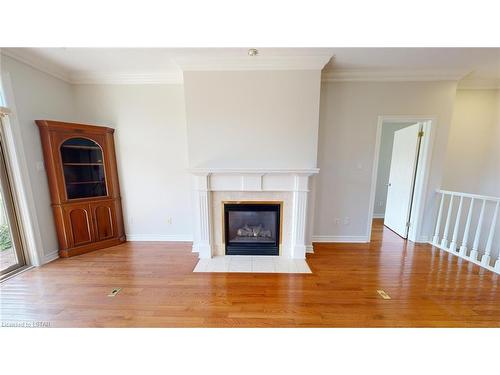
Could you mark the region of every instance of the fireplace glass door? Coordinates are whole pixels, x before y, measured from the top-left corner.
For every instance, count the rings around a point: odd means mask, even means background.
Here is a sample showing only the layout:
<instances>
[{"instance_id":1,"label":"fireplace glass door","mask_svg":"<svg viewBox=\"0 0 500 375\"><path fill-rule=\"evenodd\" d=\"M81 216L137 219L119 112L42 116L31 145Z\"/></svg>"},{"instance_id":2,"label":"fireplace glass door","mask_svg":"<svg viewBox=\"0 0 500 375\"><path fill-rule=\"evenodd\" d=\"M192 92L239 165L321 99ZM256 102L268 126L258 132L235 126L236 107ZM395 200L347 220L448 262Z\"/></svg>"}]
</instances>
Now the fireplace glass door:
<instances>
[{"instance_id":1,"label":"fireplace glass door","mask_svg":"<svg viewBox=\"0 0 500 375\"><path fill-rule=\"evenodd\" d=\"M224 204L225 218L225 233L226 255L279 255L280 217L280 204L266 204L247 203L243 204Z\"/></svg>"}]
</instances>

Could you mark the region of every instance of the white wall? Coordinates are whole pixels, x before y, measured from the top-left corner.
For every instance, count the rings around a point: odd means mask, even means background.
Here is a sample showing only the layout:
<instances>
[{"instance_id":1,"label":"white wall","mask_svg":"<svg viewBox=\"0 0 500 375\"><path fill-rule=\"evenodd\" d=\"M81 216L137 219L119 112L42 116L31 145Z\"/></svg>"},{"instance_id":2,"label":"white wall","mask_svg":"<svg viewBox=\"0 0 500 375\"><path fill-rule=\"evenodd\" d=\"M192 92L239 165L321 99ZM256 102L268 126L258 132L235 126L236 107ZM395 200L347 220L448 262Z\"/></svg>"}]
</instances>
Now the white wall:
<instances>
[{"instance_id":1,"label":"white wall","mask_svg":"<svg viewBox=\"0 0 500 375\"><path fill-rule=\"evenodd\" d=\"M334 82L322 84L320 119L318 161L320 172L316 181L316 202L314 235L335 238L348 237L362 241L367 235L370 192L376 137L378 115L400 115L433 116L437 119L432 153L431 168L425 200L425 212L433 212L435 197L433 191L440 187L449 129L457 84L453 82ZM427 215L423 224L423 234L432 233L434 218Z\"/></svg>"},{"instance_id":2,"label":"white wall","mask_svg":"<svg viewBox=\"0 0 500 375\"><path fill-rule=\"evenodd\" d=\"M0 54L2 74L9 74L16 108L15 117L20 127L23 146L28 169L30 183L33 193L43 246L41 257L48 256L58 250L58 245L52 212L47 178L44 170L36 170L37 163L43 163L43 157L41 143L38 129L33 120L38 119L47 119L65 121L73 121L75 112L72 88L69 84L22 63Z\"/></svg>"},{"instance_id":3,"label":"white wall","mask_svg":"<svg viewBox=\"0 0 500 375\"><path fill-rule=\"evenodd\" d=\"M43 119L100 124L116 128L115 139L127 238L141 240L188 240L192 239L191 188L188 168L184 96L182 85L101 85L71 85L16 60L2 55L2 73L8 73L12 83L18 119L22 136L43 244L43 255L51 254L58 249L47 179L45 171L36 169L36 164L44 161L39 134L34 119Z\"/></svg>"},{"instance_id":4,"label":"white wall","mask_svg":"<svg viewBox=\"0 0 500 375\"><path fill-rule=\"evenodd\" d=\"M374 217L383 218L385 214L387 195L391 161L394 137L394 132L412 124L410 123L384 123L382 128L381 137L379 159L377 173L376 189L374 205Z\"/></svg>"},{"instance_id":5,"label":"white wall","mask_svg":"<svg viewBox=\"0 0 500 375\"><path fill-rule=\"evenodd\" d=\"M458 90L454 107L452 125L450 131L443 185L444 189L487 195L500 196L500 97L499 90Z\"/></svg>"},{"instance_id":6,"label":"white wall","mask_svg":"<svg viewBox=\"0 0 500 375\"><path fill-rule=\"evenodd\" d=\"M191 186L188 171L186 130L183 85L76 85L74 90L79 122L104 125L116 128L115 139L126 234L129 240L192 240Z\"/></svg>"},{"instance_id":7,"label":"white wall","mask_svg":"<svg viewBox=\"0 0 500 375\"><path fill-rule=\"evenodd\" d=\"M443 185L444 189L448 190L500 197L500 90L458 90L454 107L452 125L450 131ZM495 205L489 202L485 207L482 233L479 244L480 251L485 248L493 217ZM495 260L500 250L500 221L498 221L494 233L492 251L492 256ZM476 204L472 217L472 227L475 234L480 208L480 204ZM462 241L465 219L462 219L459 229L458 241ZM470 200L466 200L463 216L468 210ZM452 215L457 213L456 203ZM447 209L447 201L444 208Z\"/></svg>"},{"instance_id":8,"label":"white wall","mask_svg":"<svg viewBox=\"0 0 500 375\"><path fill-rule=\"evenodd\" d=\"M306 168L316 168L317 156L318 128L320 84L320 70L316 71L262 71L208 72L188 72L184 74L189 151L189 163L191 167Z\"/></svg>"},{"instance_id":9,"label":"white wall","mask_svg":"<svg viewBox=\"0 0 500 375\"><path fill-rule=\"evenodd\" d=\"M481 178L483 182L482 190L487 194L500 197L500 90L496 90L496 124L495 128L492 132L492 141L490 147L490 156L487 163L485 172Z\"/></svg>"}]
</instances>

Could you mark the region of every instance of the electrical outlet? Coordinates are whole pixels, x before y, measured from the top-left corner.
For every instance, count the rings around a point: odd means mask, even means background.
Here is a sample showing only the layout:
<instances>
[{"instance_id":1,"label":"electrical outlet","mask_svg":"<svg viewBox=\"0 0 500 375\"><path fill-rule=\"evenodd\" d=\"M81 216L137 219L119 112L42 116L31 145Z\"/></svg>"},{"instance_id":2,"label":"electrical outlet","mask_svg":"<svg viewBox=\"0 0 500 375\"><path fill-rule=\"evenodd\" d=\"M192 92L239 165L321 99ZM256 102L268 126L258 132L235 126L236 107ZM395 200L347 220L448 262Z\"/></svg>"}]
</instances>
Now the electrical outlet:
<instances>
[{"instance_id":1,"label":"electrical outlet","mask_svg":"<svg viewBox=\"0 0 500 375\"><path fill-rule=\"evenodd\" d=\"M172 223L172 218L170 217L168 219L167 217L167 222L170 226Z\"/></svg>"},{"instance_id":2,"label":"electrical outlet","mask_svg":"<svg viewBox=\"0 0 500 375\"><path fill-rule=\"evenodd\" d=\"M39 172L45 171L44 170L44 165L43 161L37 161L35 165L36 170Z\"/></svg>"},{"instance_id":3,"label":"electrical outlet","mask_svg":"<svg viewBox=\"0 0 500 375\"><path fill-rule=\"evenodd\" d=\"M340 223L340 219L339 218L335 218L334 221L336 225L339 225Z\"/></svg>"}]
</instances>

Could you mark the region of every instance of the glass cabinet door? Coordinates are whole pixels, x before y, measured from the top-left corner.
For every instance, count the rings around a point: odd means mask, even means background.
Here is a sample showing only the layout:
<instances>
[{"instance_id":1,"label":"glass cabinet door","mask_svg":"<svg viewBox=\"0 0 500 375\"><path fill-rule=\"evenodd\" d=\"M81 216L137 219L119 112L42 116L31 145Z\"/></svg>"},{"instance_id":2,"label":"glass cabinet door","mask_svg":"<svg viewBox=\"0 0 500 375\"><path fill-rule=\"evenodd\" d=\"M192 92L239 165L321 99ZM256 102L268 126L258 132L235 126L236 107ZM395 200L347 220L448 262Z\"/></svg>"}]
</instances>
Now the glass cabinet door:
<instances>
[{"instance_id":1,"label":"glass cabinet door","mask_svg":"<svg viewBox=\"0 0 500 375\"><path fill-rule=\"evenodd\" d=\"M68 199L73 199L98 197L107 195L103 154L101 147L95 142L89 139L83 138L72 138L67 140L62 144L60 149L67 195Z\"/></svg>"}]
</instances>

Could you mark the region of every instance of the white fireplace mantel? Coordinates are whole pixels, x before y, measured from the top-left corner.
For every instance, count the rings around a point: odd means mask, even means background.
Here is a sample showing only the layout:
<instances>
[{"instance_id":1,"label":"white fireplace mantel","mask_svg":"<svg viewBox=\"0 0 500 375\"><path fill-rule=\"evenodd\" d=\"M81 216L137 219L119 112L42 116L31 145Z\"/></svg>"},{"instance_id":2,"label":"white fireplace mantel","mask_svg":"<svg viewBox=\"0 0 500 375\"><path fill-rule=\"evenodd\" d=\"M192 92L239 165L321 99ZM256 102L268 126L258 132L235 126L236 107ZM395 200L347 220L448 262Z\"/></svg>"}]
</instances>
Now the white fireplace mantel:
<instances>
[{"instance_id":1,"label":"white fireplace mantel","mask_svg":"<svg viewBox=\"0 0 500 375\"><path fill-rule=\"evenodd\" d=\"M310 175L319 173L319 168L297 169L290 169L264 168L192 168L188 171L195 175L223 174L289 174L306 174Z\"/></svg>"},{"instance_id":2,"label":"white fireplace mantel","mask_svg":"<svg viewBox=\"0 0 500 375\"><path fill-rule=\"evenodd\" d=\"M315 168L309 169L260 169L194 168L189 170L193 176L195 197L194 211L196 227L194 233L193 251L199 252L199 258L211 258L214 254L212 207L211 192L243 192L245 199L254 200L256 192L261 196L267 192L274 194L278 192L287 192L293 196L290 201L291 209L291 217L286 224L290 226L287 231L291 235L285 240L286 246L281 255L288 258L301 259L305 258L306 248L311 240L306 239L306 227L310 221L308 217L308 208L309 182L310 176L319 173L319 169Z\"/></svg>"}]
</instances>

